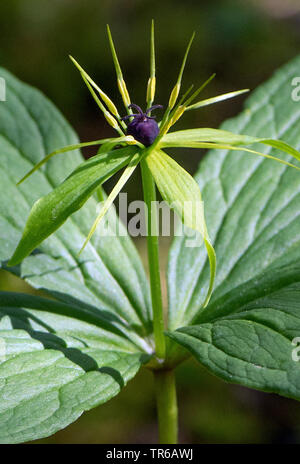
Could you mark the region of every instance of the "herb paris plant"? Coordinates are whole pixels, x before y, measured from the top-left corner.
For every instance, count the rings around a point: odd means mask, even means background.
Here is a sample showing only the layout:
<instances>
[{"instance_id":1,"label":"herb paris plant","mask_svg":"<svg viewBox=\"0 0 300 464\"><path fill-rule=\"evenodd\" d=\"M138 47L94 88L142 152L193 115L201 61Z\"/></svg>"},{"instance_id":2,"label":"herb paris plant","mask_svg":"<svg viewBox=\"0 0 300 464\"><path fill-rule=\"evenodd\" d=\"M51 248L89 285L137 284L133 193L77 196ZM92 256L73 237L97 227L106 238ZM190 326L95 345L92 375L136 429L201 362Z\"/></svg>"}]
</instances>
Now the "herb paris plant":
<instances>
[{"instance_id":1,"label":"herb paris plant","mask_svg":"<svg viewBox=\"0 0 300 464\"><path fill-rule=\"evenodd\" d=\"M229 223L239 217L243 195L233 201L240 180L237 176L236 187L226 186L221 211L215 212L208 198L215 200L222 191L218 182L213 182L220 166L228 161L228 179L236 173L248 175L262 171L255 184L263 186L267 174L274 179L289 175L295 190L299 178L285 167L291 166L288 160L247 148L243 166L234 152L241 150L240 146L259 143L284 151L299 161L299 153L288 144L274 139L278 133L259 134L249 128L252 137L232 133L240 126L232 125L229 130L197 129L173 132L168 131L185 112L232 96L222 96L192 104L203 86L191 95L179 99L182 76L191 39L176 83L159 127L161 131L149 146L144 147L134 134L128 134L126 124L109 98L74 60L84 80L107 120L118 133L118 137L88 143L102 145L96 156L78 165L78 154L74 151L73 170L63 183L57 176L59 160L50 160L56 154L64 152L69 164L72 159L68 152L87 145L78 143L70 133L67 147L57 150L58 140L51 154L45 157L29 173L34 172L47 161L46 171L34 174L40 179L34 197L41 197L32 209L21 240L9 264L15 266L38 246L42 253L26 258L22 264L22 275L34 285L47 288L57 301L7 294L2 294L1 309L18 322L19 332L7 326L3 327L1 336L7 341L9 357L2 367L4 376L16 371L19 361L23 366L26 358L29 372L36 366L38 376L47 372L54 389L37 382L33 391L29 384L16 398L11 392L9 404L4 406L8 427L2 438L8 441L23 441L52 433L68 424L84 411L114 396L125 382L131 378L142 363L155 370L161 441L173 443L176 439L176 400L173 367L186 356L179 345L165 339L162 309L158 255L158 239L156 233L148 234L150 281L152 306L149 302L146 282L133 250L127 253L119 239L104 237L100 250L96 251L93 233L110 206L137 165L141 163L145 201L148 206L155 200L155 182L163 197L175 210L186 225L199 231L204 239L210 264L210 277L207 281L208 270L203 250L182 250L183 239L176 239L170 256L169 287L170 305L168 327L168 336L192 352L199 360L218 375L251 386L297 397L298 381L291 362L284 357L288 350L288 343L279 334L276 342L282 345L272 362L263 356L268 344L274 343L265 317L260 309L267 305L269 317L277 331L283 322L278 320L277 328L273 316L279 301L297 300L297 288L288 292L284 289L297 280L297 265L280 257L273 246L267 265L256 267L262 271L273 265L272 279L262 275L259 288L252 279L256 277L252 263L260 240L264 245L264 227L267 219L262 218L259 227L263 234L253 246L248 238L239 251L239 242L227 239L234 223L224 233L223 244L233 248L232 256L246 256L247 270L234 279L234 269L221 284L228 266L221 250L217 255L221 257L215 295L209 305L215 274L215 254L206 229L211 231L218 246L220 238L215 233L225 217ZM202 184L209 223L207 228L202 211L200 224L196 219L193 209L185 209L186 203L202 208L199 184L165 152L164 148L181 147L218 149L203 166ZM79 258L80 243L95 206L93 194L105 180L122 168L126 169L106 201L85 242L86 247ZM265 196L272 220L294 213L283 210L289 191L272 200L276 190L272 181ZM47 399L49 408L43 409L44 419L40 420L37 416L20 426L16 418L10 419L11 408L16 408L20 418L24 407L36 408ZM133 122L131 103L109 32L120 92L128 113L129 127ZM152 25L151 48L151 70L147 92L148 115L155 96L154 34ZM291 377L290 383L276 380L273 372L280 360L280 353L284 353L281 360ZM54 145L45 122L38 119L37 126L47 140L46 147ZM24 317L24 308L30 321L36 319L34 333L44 326L40 338L30 336L29 324ZM17 83L10 79L14 99L38 100L24 96ZM31 118L47 112L38 111L38 105L47 107L50 116L52 109L43 100L31 109ZM25 182L20 187L23 197L32 204L32 194ZM155 216L148 207L148 229L156 232ZM263 165L246 153L280 161ZM240 360L234 351L234 347L251 341L253 347L239 351ZM264 195L258 195L253 207L259 215ZM255 364L264 370L256 369L250 357L259 340L263 340L256 351ZM55 417L49 412L57 410L56 399L57 391L62 401ZM127 257L125 267L121 269L118 252ZM26 385L26 370L21 369L19 378ZM45 195L44 190L49 182L55 189ZM184 267L194 269L184 279ZM12 250L15 233L7 240ZM265 234L272 240L272 224ZM28 153L26 146L19 146L20 153ZM68 236L69 232L76 237L71 245ZM82 354L80 359L72 350L73 346ZM259 102L260 111L265 111L266 104ZM59 125L66 126L55 113ZM27 170L23 162L18 172ZM253 197L251 189L244 201ZM45 333L45 327L52 327L49 335ZM11 334L14 338L14 345L10 344ZM296 146L299 141L290 137ZM15 136L8 133L8 141ZM72 215L71 221L61 226ZM14 313L16 306L23 309ZM71 172L68 165L64 172ZM34 129L29 126L34 138Z\"/></svg>"},{"instance_id":2,"label":"herb paris plant","mask_svg":"<svg viewBox=\"0 0 300 464\"><path fill-rule=\"evenodd\" d=\"M84 202L92 194L93 190L127 164L126 168L117 185L108 198L93 226L84 245L89 241L101 219L140 161L144 158L165 201L176 211L187 226L200 232L206 245L211 264L211 278L209 290L203 306L207 305L212 292L215 273L215 255L209 239L203 214L201 223L196 223L194 212L185 210L185 202L192 202L195 211L201 203L201 193L194 180L162 151L162 148L173 147L208 148L222 148L235 149L235 145L249 145L255 143L261 143L278 148L299 160L300 154L286 143L265 138L256 138L213 129L195 129L169 133L170 129L186 111L235 96L248 91L244 90L230 93L194 104L190 104L206 86L214 76L209 79L188 98L186 93L176 105L180 91L183 73L187 58L194 36L190 39L180 70L177 81L171 93L168 105L160 125L160 133L156 123L150 115L152 110L161 107L161 105L150 106L145 113L136 105L131 102L116 53L109 27L108 34L117 76L118 85L123 101L128 112L128 116L121 118L115 105L75 60L71 57L108 122L122 137L100 140L62 148L50 154L33 168L19 183L25 180L53 156L70 150L93 145L102 145L98 155L108 153L117 145L126 145L128 149L114 150L108 161L122 153L126 155L117 166L107 168L107 157L100 157L98 164L105 167L105 178L99 177L97 183L92 186L88 183L88 191L84 198ZM82 206L82 202L75 201L73 185L70 200L72 204L70 210L65 203L62 211L54 204L55 216L53 221L53 210L49 209L51 195L42 199L35 205L29 218L21 241L10 261L10 265L16 265L64 222L71 213ZM147 94L148 103L153 102L155 97L154 25L152 23L151 34L151 75L148 83ZM44 218L44 227L36 231L35 221L36 215L44 215L46 209L51 216L48 221ZM281 159L249 149L243 150L272 159L295 168L299 168ZM69 177L61 187L62 192L68 191ZM78 178L80 186L84 185L76 171L73 176ZM123 122L125 118L131 120L126 128ZM132 114L132 107L137 110L138 114ZM136 150L127 146L136 145ZM99 98L93 89L98 92ZM177 182L181 183L178 189Z\"/></svg>"}]
</instances>

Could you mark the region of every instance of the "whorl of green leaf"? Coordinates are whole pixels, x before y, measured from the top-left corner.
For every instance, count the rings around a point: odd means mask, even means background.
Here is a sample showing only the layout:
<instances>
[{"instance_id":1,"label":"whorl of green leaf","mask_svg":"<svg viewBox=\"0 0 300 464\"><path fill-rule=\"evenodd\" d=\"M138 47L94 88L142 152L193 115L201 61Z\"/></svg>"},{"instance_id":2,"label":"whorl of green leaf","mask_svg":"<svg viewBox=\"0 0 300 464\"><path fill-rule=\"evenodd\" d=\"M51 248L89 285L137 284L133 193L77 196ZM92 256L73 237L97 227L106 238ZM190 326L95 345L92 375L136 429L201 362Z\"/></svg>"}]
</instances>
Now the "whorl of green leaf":
<instances>
[{"instance_id":1,"label":"whorl of green leaf","mask_svg":"<svg viewBox=\"0 0 300 464\"><path fill-rule=\"evenodd\" d=\"M212 293L216 271L216 257L214 249L210 241L205 221L204 210L200 189L193 177L171 158L161 150L154 150L146 157L146 161L153 176L156 184L163 198L167 203L177 214L182 221L184 225L192 229L201 234L206 248L210 264L210 279L206 295L203 300L202 306L206 307L210 299Z\"/></svg>"}]
</instances>

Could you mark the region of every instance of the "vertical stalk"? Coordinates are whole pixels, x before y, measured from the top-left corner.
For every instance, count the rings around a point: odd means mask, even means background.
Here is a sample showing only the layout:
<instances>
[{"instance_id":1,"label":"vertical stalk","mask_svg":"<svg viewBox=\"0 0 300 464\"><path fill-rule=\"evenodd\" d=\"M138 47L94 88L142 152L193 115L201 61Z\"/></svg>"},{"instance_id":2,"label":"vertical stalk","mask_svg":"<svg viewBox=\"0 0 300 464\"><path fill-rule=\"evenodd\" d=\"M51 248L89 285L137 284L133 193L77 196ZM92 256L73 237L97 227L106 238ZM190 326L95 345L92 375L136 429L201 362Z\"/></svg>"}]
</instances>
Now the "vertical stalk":
<instances>
[{"instance_id":1,"label":"vertical stalk","mask_svg":"<svg viewBox=\"0 0 300 464\"><path fill-rule=\"evenodd\" d=\"M165 344L164 331L163 308L161 287L159 259L158 232L156 198L156 189L154 180L145 159L140 162L141 166L144 200L146 205L147 223L147 238L148 256L150 280L152 306L153 312L153 325L155 345L156 355L158 358L163 360L165 357Z\"/></svg>"},{"instance_id":2,"label":"vertical stalk","mask_svg":"<svg viewBox=\"0 0 300 464\"><path fill-rule=\"evenodd\" d=\"M159 426L159 438L160 444L177 444L178 426L178 415L176 391L175 376L174 370L159 370L154 372L154 376L156 395L157 406Z\"/></svg>"},{"instance_id":3,"label":"vertical stalk","mask_svg":"<svg viewBox=\"0 0 300 464\"><path fill-rule=\"evenodd\" d=\"M147 236L148 256L153 317L153 325L156 355L159 359L164 360L166 351L164 333L163 307L160 276L159 257L158 233L156 197L156 189L153 177L148 167L146 160L142 159L140 163L141 165L144 200L147 208ZM176 444L178 432L178 418L175 377L174 370L162 370L154 370L154 378L158 417L159 429L159 439L161 444Z\"/></svg>"}]
</instances>

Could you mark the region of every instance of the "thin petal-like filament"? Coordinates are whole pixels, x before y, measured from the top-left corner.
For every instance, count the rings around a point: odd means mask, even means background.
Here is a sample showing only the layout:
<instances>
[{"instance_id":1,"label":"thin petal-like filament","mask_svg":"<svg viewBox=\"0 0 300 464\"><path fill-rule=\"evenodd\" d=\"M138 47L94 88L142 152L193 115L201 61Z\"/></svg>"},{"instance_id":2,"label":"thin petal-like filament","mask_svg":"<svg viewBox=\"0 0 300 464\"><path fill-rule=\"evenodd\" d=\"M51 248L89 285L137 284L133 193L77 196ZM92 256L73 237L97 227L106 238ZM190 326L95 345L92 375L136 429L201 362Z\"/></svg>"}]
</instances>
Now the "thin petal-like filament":
<instances>
[{"instance_id":1,"label":"thin petal-like filament","mask_svg":"<svg viewBox=\"0 0 300 464\"><path fill-rule=\"evenodd\" d=\"M234 91L230 92L210 98L203 100L200 101L194 104L187 107L186 110L188 111L193 109L197 109L201 107L207 106L213 104L241 95L247 92L249 92L249 89L242 89L244 90Z\"/></svg>"},{"instance_id":2,"label":"thin petal-like filament","mask_svg":"<svg viewBox=\"0 0 300 464\"><path fill-rule=\"evenodd\" d=\"M101 139L99 140L82 143L66 146L60 149L54 151L49 154L34 166L17 184L18 186L22 183L42 166L50 160L53 156L86 147L104 144L111 142L113 140L119 140L119 143L123 142L121 141L126 141L127 137L121 137L118 139L114 139L116 138L110 139Z\"/></svg>"},{"instance_id":3,"label":"thin petal-like filament","mask_svg":"<svg viewBox=\"0 0 300 464\"><path fill-rule=\"evenodd\" d=\"M129 179L140 161L142 156L141 154L137 154L132 157L130 162L125 169L122 175L117 183L105 201L103 206L92 227L79 253L81 253L84 249L92 237L95 232L97 227L111 206L121 190Z\"/></svg>"}]
</instances>

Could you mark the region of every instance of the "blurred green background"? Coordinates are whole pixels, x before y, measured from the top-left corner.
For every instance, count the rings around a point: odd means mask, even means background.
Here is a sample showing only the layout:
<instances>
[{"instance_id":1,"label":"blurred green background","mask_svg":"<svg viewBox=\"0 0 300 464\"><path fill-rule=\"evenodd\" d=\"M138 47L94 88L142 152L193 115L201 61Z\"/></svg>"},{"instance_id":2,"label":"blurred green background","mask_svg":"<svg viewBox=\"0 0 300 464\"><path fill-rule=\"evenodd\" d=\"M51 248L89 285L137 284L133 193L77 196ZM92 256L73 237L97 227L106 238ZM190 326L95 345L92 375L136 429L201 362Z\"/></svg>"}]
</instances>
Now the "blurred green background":
<instances>
[{"instance_id":1,"label":"blurred green background","mask_svg":"<svg viewBox=\"0 0 300 464\"><path fill-rule=\"evenodd\" d=\"M193 30L197 33L184 78L186 88L192 83L197 86L215 71L218 75L202 95L208 97L216 94L247 87L253 89L264 80L276 69L300 52L300 0L203 0L164 0L100 0L2 0L0 10L0 63L23 80L41 89L62 111L78 133L82 141L92 140L112 135L111 129L107 126L75 69L68 58L68 54L72 54L116 102L120 103L114 77L114 71L107 43L105 28L106 22L111 25L123 70L133 102L145 107L145 90L148 77L149 22L154 18L156 23L157 65L158 86L156 103L166 104L171 87L174 83L184 49ZM177 370L180 411L180 441L184 443L300 443L300 405L293 401L227 384L212 376L191 360ZM157 439L155 407L151 372L142 371L117 398L102 406L83 415L77 422L50 438L36 441L40 443L154 443ZM180 121L178 128L202 126L217 127L225 119L238 113L242 109L243 96L237 99L190 113ZM0 275L0 290L34 291L3 271ZM202 155L179 150L174 154L190 172L194 172ZM142 194L138 173L126 187L131 201ZM166 263L168 239L161 242L163 269ZM141 239L137 243L145 262L145 246ZM84 155L89 156L95 152L89 149Z\"/></svg>"}]
</instances>

